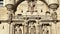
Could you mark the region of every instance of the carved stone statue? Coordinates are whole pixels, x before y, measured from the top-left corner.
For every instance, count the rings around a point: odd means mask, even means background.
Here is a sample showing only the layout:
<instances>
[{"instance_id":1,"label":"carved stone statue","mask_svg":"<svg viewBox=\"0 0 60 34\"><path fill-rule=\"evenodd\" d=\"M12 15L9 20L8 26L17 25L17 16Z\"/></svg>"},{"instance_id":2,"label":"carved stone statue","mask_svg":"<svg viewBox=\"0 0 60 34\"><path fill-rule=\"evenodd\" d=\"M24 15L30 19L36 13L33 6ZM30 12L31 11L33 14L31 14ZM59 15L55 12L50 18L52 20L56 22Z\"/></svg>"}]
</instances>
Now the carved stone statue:
<instances>
[{"instance_id":1,"label":"carved stone statue","mask_svg":"<svg viewBox=\"0 0 60 34\"><path fill-rule=\"evenodd\" d=\"M22 31L19 25L17 25L15 29L15 31L16 29L15 34L22 34Z\"/></svg>"},{"instance_id":2,"label":"carved stone statue","mask_svg":"<svg viewBox=\"0 0 60 34\"><path fill-rule=\"evenodd\" d=\"M47 25L43 26L43 34L49 34L49 32L47 26L45 26Z\"/></svg>"}]
</instances>

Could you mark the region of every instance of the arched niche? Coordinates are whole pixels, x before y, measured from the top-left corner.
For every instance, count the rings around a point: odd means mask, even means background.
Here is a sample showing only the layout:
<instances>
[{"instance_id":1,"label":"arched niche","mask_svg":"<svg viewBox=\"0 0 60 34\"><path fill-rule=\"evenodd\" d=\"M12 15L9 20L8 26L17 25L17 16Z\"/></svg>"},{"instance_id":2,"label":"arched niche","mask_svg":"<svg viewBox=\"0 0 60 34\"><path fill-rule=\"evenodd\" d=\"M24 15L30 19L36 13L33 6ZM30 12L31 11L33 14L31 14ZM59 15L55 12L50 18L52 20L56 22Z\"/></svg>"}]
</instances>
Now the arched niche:
<instances>
[{"instance_id":1,"label":"arched niche","mask_svg":"<svg viewBox=\"0 0 60 34\"><path fill-rule=\"evenodd\" d=\"M23 33L24 28L23 30L23 25L21 24L15 24L14 29L14 34L23 34L24 32Z\"/></svg>"},{"instance_id":2,"label":"arched niche","mask_svg":"<svg viewBox=\"0 0 60 34\"><path fill-rule=\"evenodd\" d=\"M44 2L40 1L36 1L36 5L37 4L34 9L34 11L35 11L32 15L42 15L40 14L44 15L46 11L49 11L48 7ZM26 1L24 1L18 5L16 9L18 10L14 13L17 15L18 14L27 15L31 15L31 11L30 13L28 9L28 2Z\"/></svg>"}]
</instances>

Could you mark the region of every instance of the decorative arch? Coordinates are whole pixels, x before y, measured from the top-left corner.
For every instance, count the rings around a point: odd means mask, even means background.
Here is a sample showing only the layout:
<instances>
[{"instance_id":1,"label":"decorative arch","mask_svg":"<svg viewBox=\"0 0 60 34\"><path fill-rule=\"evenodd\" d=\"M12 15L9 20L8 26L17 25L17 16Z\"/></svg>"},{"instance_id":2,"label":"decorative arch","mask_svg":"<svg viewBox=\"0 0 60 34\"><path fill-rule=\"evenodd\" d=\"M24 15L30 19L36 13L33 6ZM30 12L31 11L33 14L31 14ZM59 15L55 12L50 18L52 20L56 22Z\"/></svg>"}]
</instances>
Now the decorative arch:
<instances>
[{"instance_id":1,"label":"decorative arch","mask_svg":"<svg viewBox=\"0 0 60 34\"><path fill-rule=\"evenodd\" d=\"M15 9L13 10L16 11L18 6L18 5L24 1L26 0L21 0L17 1L17 2L14 6Z\"/></svg>"}]
</instances>

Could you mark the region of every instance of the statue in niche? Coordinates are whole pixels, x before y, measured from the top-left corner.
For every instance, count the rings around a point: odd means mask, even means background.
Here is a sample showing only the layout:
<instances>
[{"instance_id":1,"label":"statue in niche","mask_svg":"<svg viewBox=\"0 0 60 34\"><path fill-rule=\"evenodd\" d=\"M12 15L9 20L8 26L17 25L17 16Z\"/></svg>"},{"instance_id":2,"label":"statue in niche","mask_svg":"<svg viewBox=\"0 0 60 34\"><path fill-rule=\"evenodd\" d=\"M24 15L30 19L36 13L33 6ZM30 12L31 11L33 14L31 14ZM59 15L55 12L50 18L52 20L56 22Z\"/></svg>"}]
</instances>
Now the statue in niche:
<instances>
[{"instance_id":1,"label":"statue in niche","mask_svg":"<svg viewBox=\"0 0 60 34\"><path fill-rule=\"evenodd\" d=\"M22 31L19 25L17 25L15 29L15 34L22 34Z\"/></svg>"},{"instance_id":2,"label":"statue in niche","mask_svg":"<svg viewBox=\"0 0 60 34\"><path fill-rule=\"evenodd\" d=\"M46 25L44 26L43 27L43 34L49 34L49 31Z\"/></svg>"},{"instance_id":3,"label":"statue in niche","mask_svg":"<svg viewBox=\"0 0 60 34\"><path fill-rule=\"evenodd\" d=\"M31 31L30 29L30 34L36 34L36 30L35 26L32 26Z\"/></svg>"}]
</instances>

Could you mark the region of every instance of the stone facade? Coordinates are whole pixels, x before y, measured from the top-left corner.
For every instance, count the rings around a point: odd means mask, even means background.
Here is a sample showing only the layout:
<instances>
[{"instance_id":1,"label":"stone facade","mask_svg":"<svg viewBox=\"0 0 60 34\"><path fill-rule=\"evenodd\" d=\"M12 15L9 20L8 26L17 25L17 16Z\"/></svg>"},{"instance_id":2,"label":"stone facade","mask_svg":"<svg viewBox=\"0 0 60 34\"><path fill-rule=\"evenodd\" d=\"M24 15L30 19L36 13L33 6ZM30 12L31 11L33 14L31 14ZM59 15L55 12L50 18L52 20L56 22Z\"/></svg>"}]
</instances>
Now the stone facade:
<instances>
[{"instance_id":1,"label":"stone facade","mask_svg":"<svg viewBox=\"0 0 60 34\"><path fill-rule=\"evenodd\" d=\"M49 1L45 0L3 0L3 6L0 7L0 34L60 34L60 0L47 0Z\"/></svg>"}]
</instances>

